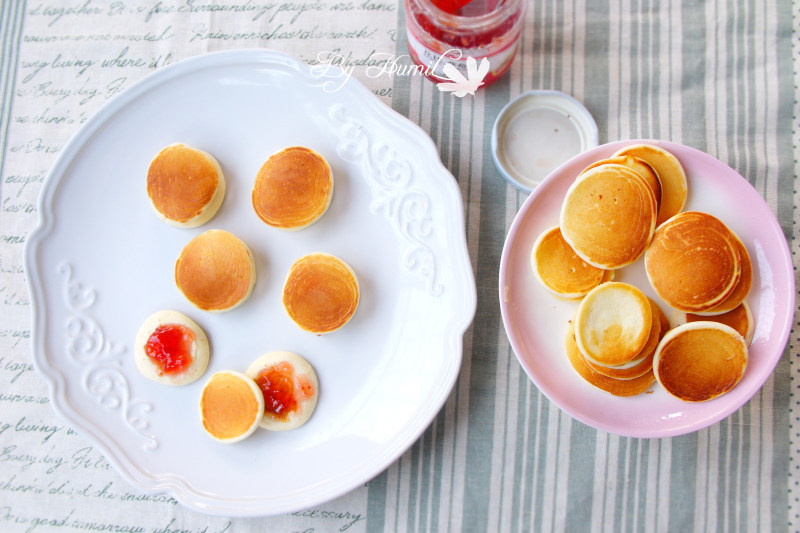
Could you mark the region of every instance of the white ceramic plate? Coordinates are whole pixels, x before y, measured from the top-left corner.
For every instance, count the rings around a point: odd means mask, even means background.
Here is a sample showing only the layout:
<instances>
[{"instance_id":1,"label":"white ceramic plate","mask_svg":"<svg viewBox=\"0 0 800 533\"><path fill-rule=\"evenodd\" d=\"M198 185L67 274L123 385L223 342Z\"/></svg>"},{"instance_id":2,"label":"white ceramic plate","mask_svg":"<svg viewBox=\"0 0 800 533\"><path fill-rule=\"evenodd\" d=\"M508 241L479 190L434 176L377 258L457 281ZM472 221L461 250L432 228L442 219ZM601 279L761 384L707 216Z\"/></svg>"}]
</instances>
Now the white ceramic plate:
<instances>
[{"instance_id":1,"label":"white ceramic plate","mask_svg":"<svg viewBox=\"0 0 800 533\"><path fill-rule=\"evenodd\" d=\"M466 247L462 200L455 180L442 165L432 140L354 81L343 84L334 72L316 73L292 58L269 51L253 50L209 54L172 65L139 82L99 111L66 146L50 173L41 197L39 225L28 240L25 259L34 312L33 345L35 364L49 384L53 406L70 424L95 442L125 477L147 491L166 492L193 509L216 514L254 516L284 513L313 506L347 492L377 475L406 450L427 427L450 393L460 368L463 334L473 318L476 302L475 284ZM223 368L244 371L257 356L272 350L291 350L304 356L316 369L320 382L319 405L308 424L290 432L262 432L234 445L218 443L205 434L199 422L198 395L208 375ZM256 172L268 155L292 144L312 147L329 160L336 178L330 210L312 227L293 233L266 227L252 211L250 195ZM149 161L164 145L181 141L214 154L227 176L227 195L217 216L201 228L178 229L159 221L148 203L144 180ZM236 310L218 315L198 311L181 296L173 281L174 264L182 247L196 234L214 227L234 232L250 246L256 258L257 280L252 297ZM280 304L283 279L294 259L313 251L331 252L350 263L358 274L363 295L354 319L344 329L324 337L306 333L291 322ZM207 375L189 386L171 389L140 377L134 365L132 343L139 325L152 311L175 308L192 318L207 331L213 352Z\"/></svg>"},{"instance_id":2,"label":"white ceramic plate","mask_svg":"<svg viewBox=\"0 0 800 533\"><path fill-rule=\"evenodd\" d=\"M617 142L599 146L572 159L554 171L527 199L516 216L506 240L500 264L500 304L505 328L519 361L531 379L545 395L570 415L595 428L625 436L642 437L667 437L692 432L720 421L738 409L762 387L773 371L786 345L794 312L794 276L790 253L783 233L773 213L755 189L742 177L722 162L696 149L669 142L647 140ZM559 300L546 291L535 278L530 265L530 253L534 240L545 229L558 224L560 208L567 189L581 170L593 162L609 156L625 145L639 142L656 143L673 153L681 161L687 174L689 194L684 210L705 211L721 219L738 234L748 249L754 268L754 283L747 299L757 322L745 376L731 392L709 402L689 403L675 399L656 383L648 392L632 398L618 398L588 384L570 366L563 349L567 323L574 315L578 302ZM644 274L643 259L618 271L614 280L632 283L656 300L675 324L669 307L655 295Z\"/></svg>"}]
</instances>

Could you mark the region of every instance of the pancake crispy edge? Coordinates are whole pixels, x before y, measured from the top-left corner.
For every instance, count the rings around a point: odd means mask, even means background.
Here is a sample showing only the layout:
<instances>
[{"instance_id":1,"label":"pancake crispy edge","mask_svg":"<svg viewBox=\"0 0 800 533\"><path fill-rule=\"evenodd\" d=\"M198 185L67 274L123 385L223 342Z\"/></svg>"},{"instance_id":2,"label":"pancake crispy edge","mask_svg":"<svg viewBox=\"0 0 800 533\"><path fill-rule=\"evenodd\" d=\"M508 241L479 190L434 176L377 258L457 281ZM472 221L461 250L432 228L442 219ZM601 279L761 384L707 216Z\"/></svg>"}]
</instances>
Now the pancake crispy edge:
<instances>
[{"instance_id":1,"label":"pancake crispy edge","mask_svg":"<svg viewBox=\"0 0 800 533\"><path fill-rule=\"evenodd\" d=\"M686 322L708 321L718 322L730 326L743 336L747 345L751 345L755 329L755 320L750 307L745 300L740 305L733 309L722 314L708 315L703 315L688 313L684 314Z\"/></svg>"},{"instance_id":2,"label":"pancake crispy edge","mask_svg":"<svg viewBox=\"0 0 800 533\"><path fill-rule=\"evenodd\" d=\"M731 231L737 245L741 268L741 272L739 280L730 294L724 300L714 307L705 312L699 314L713 315L716 314L723 314L731 311L743 303L745 299L748 295L752 286L753 277L752 264L747 248L735 232Z\"/></svg>"}]
</instances>

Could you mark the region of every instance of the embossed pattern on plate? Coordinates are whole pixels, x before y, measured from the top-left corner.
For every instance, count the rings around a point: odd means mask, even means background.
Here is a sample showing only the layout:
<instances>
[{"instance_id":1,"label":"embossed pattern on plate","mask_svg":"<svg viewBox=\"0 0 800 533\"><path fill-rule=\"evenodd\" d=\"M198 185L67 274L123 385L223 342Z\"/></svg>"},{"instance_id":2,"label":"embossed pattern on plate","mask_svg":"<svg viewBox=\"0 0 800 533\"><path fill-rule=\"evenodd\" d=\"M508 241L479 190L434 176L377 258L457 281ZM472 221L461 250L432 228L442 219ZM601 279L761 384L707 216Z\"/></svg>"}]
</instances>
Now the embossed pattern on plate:
<instances>
[{"instance_id":1,"label":"embossed pattern on plate","mask_svg":"<svg viewBox=\"0 0 800 533\"><path fill-rule=\"evenodd\" d=\"M145 490L169 493L188 507L205 512L235 516L263 516L307 508L348 492L381 472L419 437L447 399L460 369L462 337L475 312L476 290L466 246L462 201L457 184L439 160L435 146L425 132L390 109L357 82L332 83L333 72L320 78L295 59L268 50L211 53L177 63L140 81L103 107L62 150L41 193L39 223L26 244L25 262L33 310L34 364L49 384L54 408L74 427L97 444L125 477ZM208 439L200 426L197 402L206 378L222 368L243 371L262 353L284 349L300 353L314 365L320 380L320 397L315 413L305 426L289 432L260 431L244 441L230 446ZM269 155L289 145L306 145L327 157L336 182L331 207L317 223L299 232L283 232L262 224L251 208L250 193L257 169ZM157 151L172 142L183 142L211 152L220 162L229 188L216 217L200 228L184 229L165 225L151 211L143 184L147 166ZM214 228L229 230L244 240L254 253L258 277L250 300L229 313L208 314L191 307L174 285L174 263L183 245L200 232ZM294 259L316 250L339 255L357 271L363 296L353 320L342 330L323 336L308 334L291 322L280 304L283 279ZM158 309L177 309L195 320L208 334L213 352L206 377L180 389L146 381L135 368L132 343L141 321Z\"/></svg>"},{"instance_id":2,"label":"embossed pattern on plate","mask_svg":"<svg viewBox=\"0 0 800 533\"><path fill-rule=\"evenodd\" d=\"M499 293L501 310L505 328L516 355L529 377L548 398L573 417L595 428L621 435L646 438L674 436L702 429L729 416L758 392L772 373L786 346L794 310L794 274L787 243L775 216L756 190L741 176L722 162L696 149L670 142L651 140L633 140L602 145L573 158L550 174L525 201L512 224L501 255ZM747 369L742 380L732 391L711 401L700 403L682 402L670 396L656 383L648 393L631 398L617 398L590 385L581 379L567 361L563 346L567 323L573 316L578 303L556 299L537 282L530 267L531 246L541 231L558 223L558 216L566 190L578 174L591 163L612 154L623 146L642 142L656 143L675 154L686 169L689 189L685 210L705 211L720 218L738 234L748 248L754 268L754 283L747 300L757 321ZM616 273L615 280L633 283L658 302L669 316L670 308L657 297L648 283L641 259Z\"/></svg>"}]
</instances>

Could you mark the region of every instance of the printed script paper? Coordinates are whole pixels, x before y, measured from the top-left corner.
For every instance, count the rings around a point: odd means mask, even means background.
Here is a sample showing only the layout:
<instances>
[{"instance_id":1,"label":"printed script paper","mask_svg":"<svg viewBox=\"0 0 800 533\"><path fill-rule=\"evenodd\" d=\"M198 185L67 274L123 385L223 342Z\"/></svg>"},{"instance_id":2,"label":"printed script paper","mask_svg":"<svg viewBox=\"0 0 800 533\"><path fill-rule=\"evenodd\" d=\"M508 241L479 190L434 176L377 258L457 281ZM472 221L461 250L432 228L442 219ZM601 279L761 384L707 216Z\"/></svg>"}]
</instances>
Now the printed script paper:
<instances>
[{"instance_id":1,"label":"printed script paper","mask_svg":"<svg viewBox=\"0 0 800 533\"><path fill-rule=\"evenodd\" d=\"M267 48L285 52L322 68L329 64L341 67L389 103L392 79L379 70L395 53L399 4L382 0L271 2L248 1L198 2L191 0L75 1L21 3L9 32L18 47L9 51L16 56L5 96L6 132L2 166L0 229L0 479L0 531L117 531L214 533L232 531L364 531L367 490L360 489L316 509L265 519L243 519L207 516L187 510L168 495L144 494L121 477L96 447L65 425L52 408L44 381L36 373L31 360L30 306L23 268L23 249L26 237L37 223L37 198L51 165L70 138L99 108L147 74L188 57L224 49Z\"/></svg>"}]
</instances>

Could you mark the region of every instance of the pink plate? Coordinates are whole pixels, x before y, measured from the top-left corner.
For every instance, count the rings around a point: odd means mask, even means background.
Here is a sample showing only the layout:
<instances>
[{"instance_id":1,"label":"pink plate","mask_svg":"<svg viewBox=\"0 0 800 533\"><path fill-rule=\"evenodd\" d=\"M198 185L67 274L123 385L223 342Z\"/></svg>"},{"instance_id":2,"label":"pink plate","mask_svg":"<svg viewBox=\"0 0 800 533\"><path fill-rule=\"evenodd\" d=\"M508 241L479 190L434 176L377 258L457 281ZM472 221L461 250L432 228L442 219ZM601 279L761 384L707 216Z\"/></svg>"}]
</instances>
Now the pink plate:
<instances>
[{"instance_id":1,"label":"pink plate","mask_svg":"<svg viewBox=\"0 0 800 533\"><path fill-rule=\"evenodd\" d=\"M625 436L652 438L673 436L693 432L720 421L740 408L764 385L781 357L790 332L795 303L795 284L790 253L783 232L772 211L757 191L741 176L722 162L696 149L668 142L647 140L615 142L599 146L575 157L551 173L528 197L514 220L504 245L499 272L500 305L506 332L519 361L532 381L548 398L573 417L597 429ZM745 243L753 263L753 286L747 299L756 320L756 328L750 349L748 365L743 380L730 392L709 402L689 403L674 399L656 383L645 393L632 398L618 398L588 384L570 366L563 349L566 327L577 307L577 302L558 299L545 290L532 273L530 255L533 242L544 229L558 224L560 207L567 189L579 172L591 163L612 154L623 146L643 142L658 144L672 153L682 162L688 178L689 194L684 210L706 211L724 221ZM635 263L616 272L615 280L634 284L658 302L674 324L679 315L656 297L645 276L642 258Z\"/></svg>"}]
</instances>

